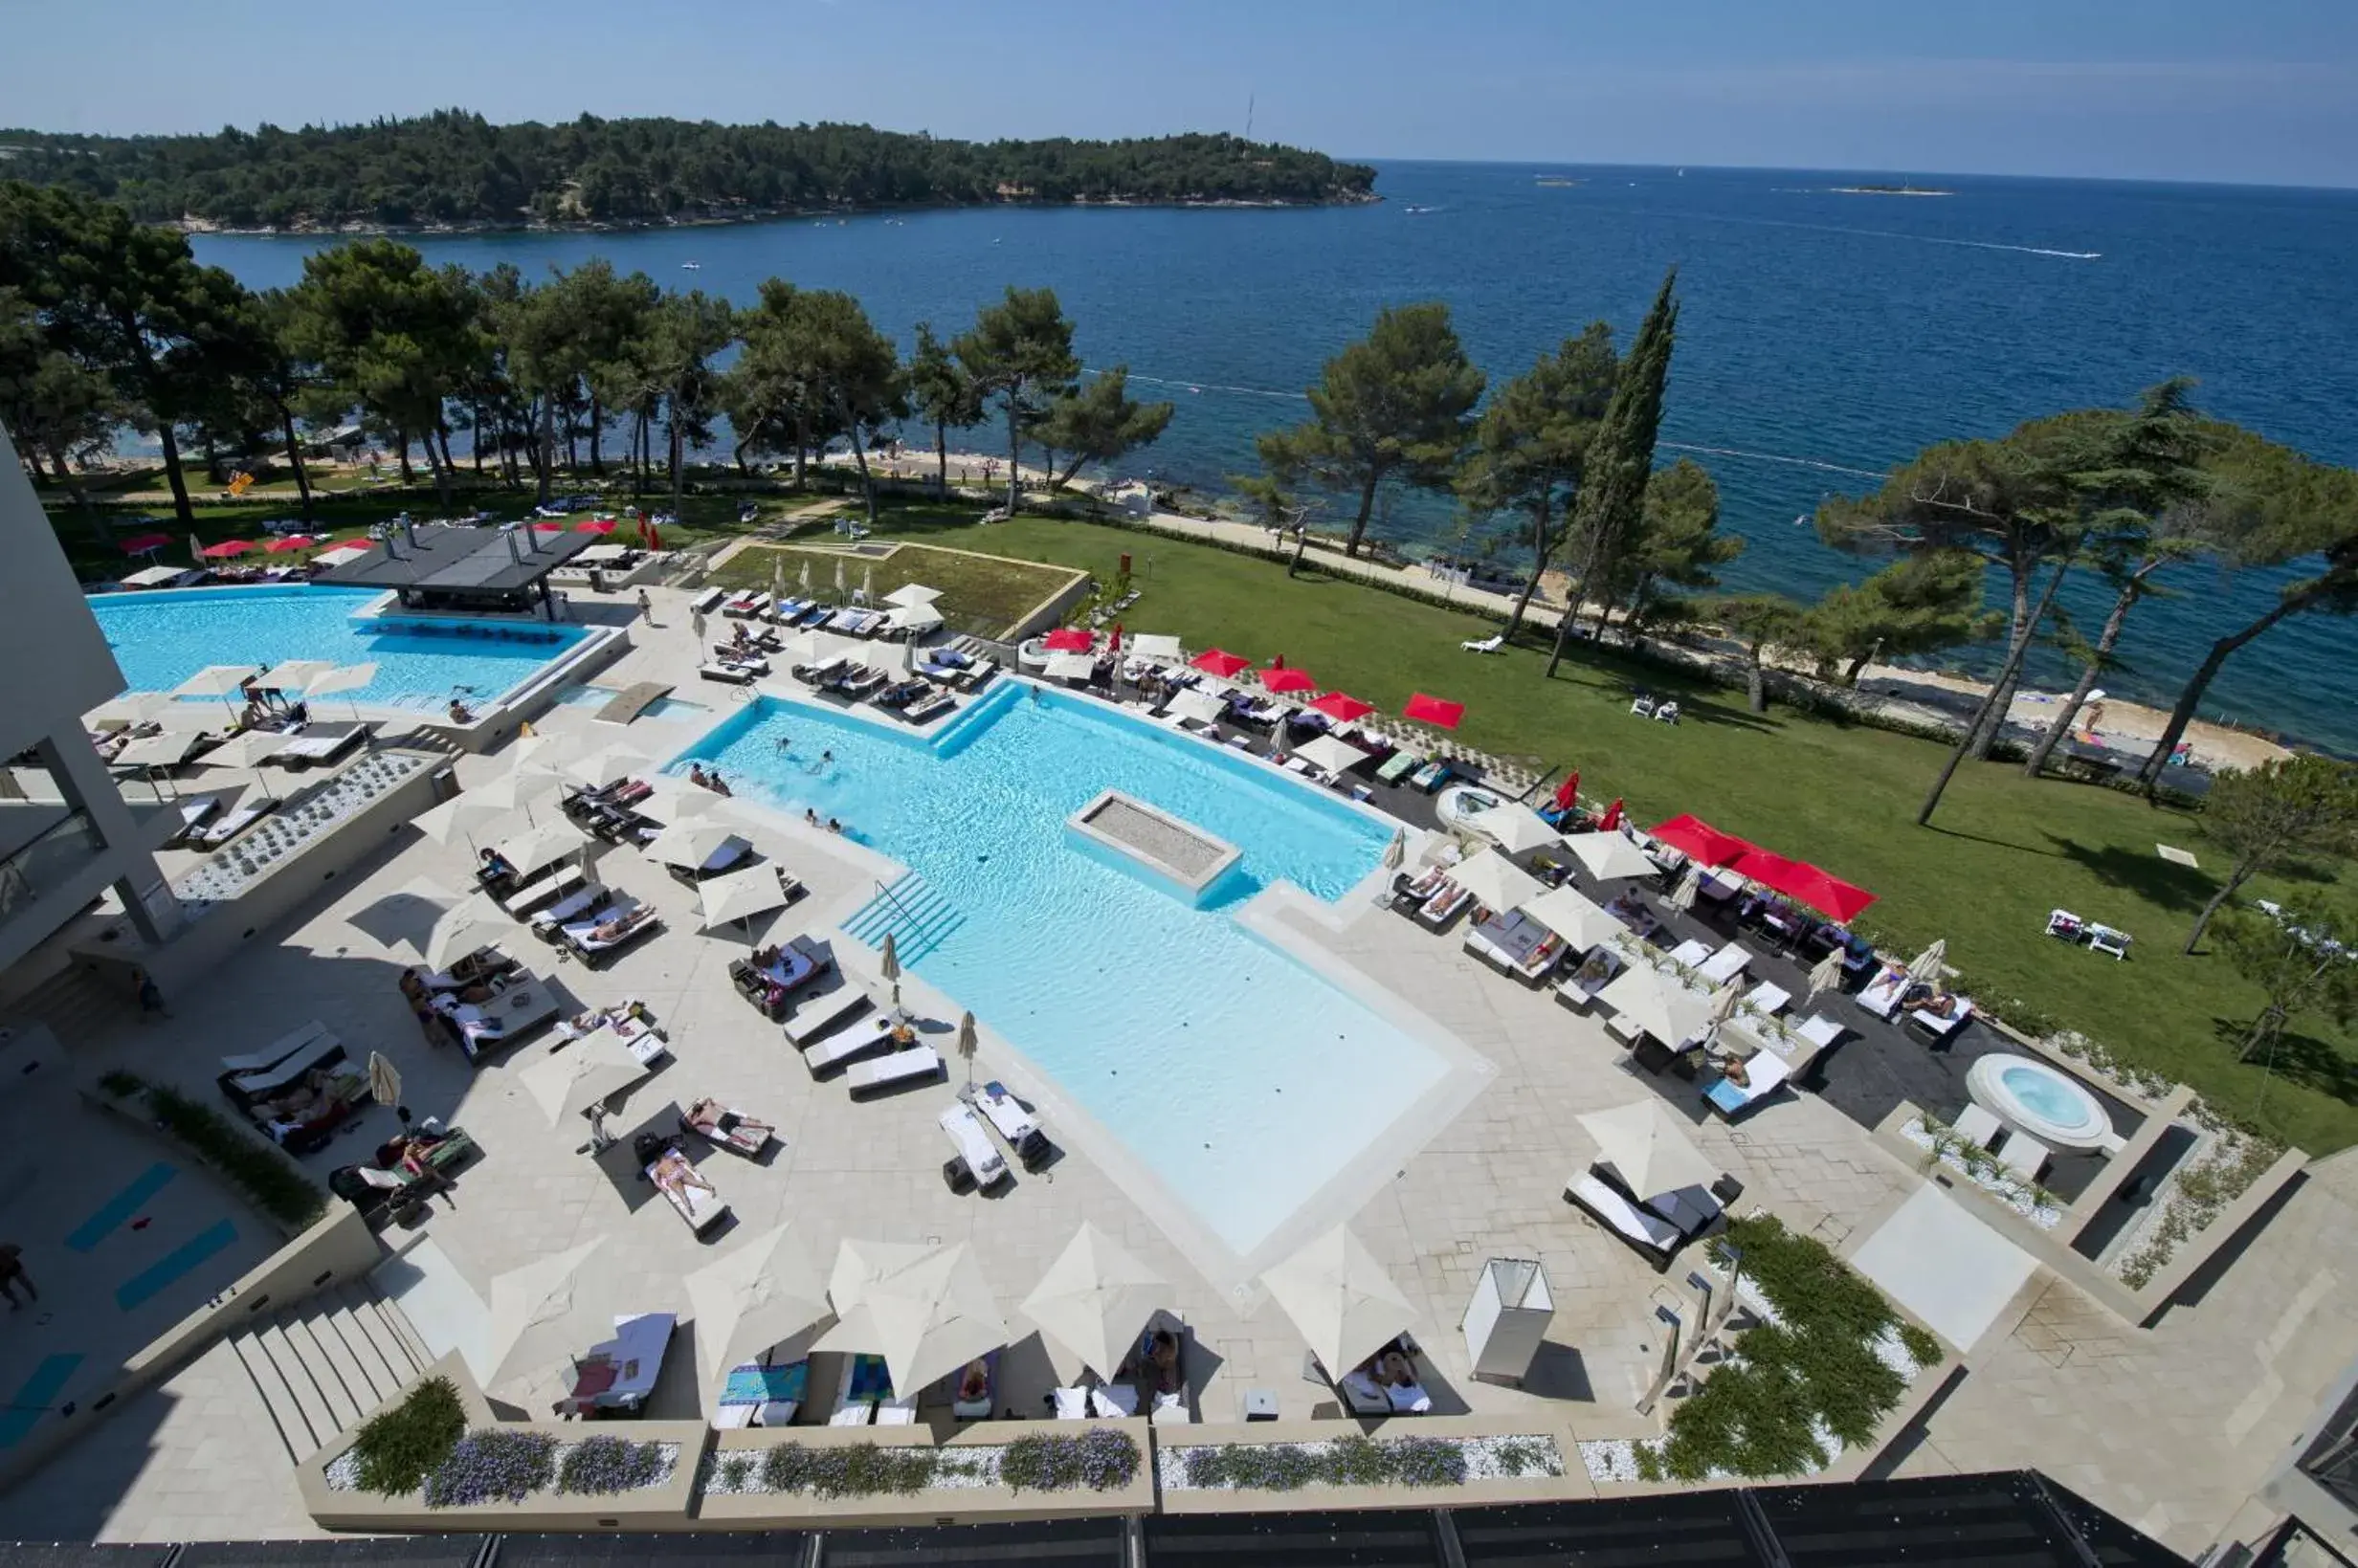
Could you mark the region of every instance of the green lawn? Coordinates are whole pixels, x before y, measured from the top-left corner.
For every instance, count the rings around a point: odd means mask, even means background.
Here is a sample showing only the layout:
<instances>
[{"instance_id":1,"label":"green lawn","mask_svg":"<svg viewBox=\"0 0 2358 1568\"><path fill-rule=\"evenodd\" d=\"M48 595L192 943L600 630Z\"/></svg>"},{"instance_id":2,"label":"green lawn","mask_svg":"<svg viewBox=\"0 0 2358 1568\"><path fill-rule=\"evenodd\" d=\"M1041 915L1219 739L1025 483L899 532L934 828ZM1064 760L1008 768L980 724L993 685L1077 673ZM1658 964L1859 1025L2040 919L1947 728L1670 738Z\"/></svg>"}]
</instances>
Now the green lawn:
<instances>
[{"instance_id":1,"label":"green lawn","mask_svg":"<svg viewBox=\"0 0 2358 1568\"><path fill-rule=\"evenodd\" d=\"M1911 818L1944 753L1930 741L1774 711L1761 718L1745 712L1743 698L1583 650L1545 681L1545 649L1521 647L1497 657L1463 652L1458 644L1492 629L1470 617L1320 576L1290 579L1274 563L1183 541L1084 523L1029 519L976 529L920 515L887 519L879 536L919 538L1018 558L1082 566L1110 581L1126 552L1143 597L1123 617L1131 632L1170 632L1263 660L1280 653L1324 681L1394 712L1417 689L1467 703L1462 738L1486 751L1580 768L1587 797L1624 795L1642 822L1687 810L1786 854L1811 859L1882 895L1863 923L1891 947L1908 952L1940 936L1973 992L2029 1019L2039 1014L2086 1032L2122 1059L2193 1085L2215 1105L2320 1154L2358 1139L2358 1078L2348 1059L2358 1041L2318 1026L2284 1049L2263 1096L2260 1071L2237 1064L2216 1035L2257 1011L2257 995L2218 960L2175 951L2214 878L2159 859L2157 841L2193 849L2213 872L2223 862L2195 817L2099 787L2024 780L2013 765L1968 765L1953 784L1931 829L1915 828ZM2132 933L2135 956L2124 963L2044 937L2045 916L2057 905ZM1686 721L1673 728L1627 713L1633 684L1679 692Z\"/></svg>"},{"instance_id":2,"label":"green lawn","mask_svg":"<svg viewBox=\"0 0 2358 1568\"><path fill-rule=\"evenodd\" d=\"M1069 583L1068 571L906 541L888 558L871 563L792 545L757 545L741 551L713 574L713 581L736 587L768 587L782 560L790 592L800 583L802 568L808 562L811 582L820 592L832 592L839 560L850 586L868 584L876 596L884 596L912 582L943 590L937 606L951 629L996 639L1007 627Z\"/></svg>"}]
</instances>

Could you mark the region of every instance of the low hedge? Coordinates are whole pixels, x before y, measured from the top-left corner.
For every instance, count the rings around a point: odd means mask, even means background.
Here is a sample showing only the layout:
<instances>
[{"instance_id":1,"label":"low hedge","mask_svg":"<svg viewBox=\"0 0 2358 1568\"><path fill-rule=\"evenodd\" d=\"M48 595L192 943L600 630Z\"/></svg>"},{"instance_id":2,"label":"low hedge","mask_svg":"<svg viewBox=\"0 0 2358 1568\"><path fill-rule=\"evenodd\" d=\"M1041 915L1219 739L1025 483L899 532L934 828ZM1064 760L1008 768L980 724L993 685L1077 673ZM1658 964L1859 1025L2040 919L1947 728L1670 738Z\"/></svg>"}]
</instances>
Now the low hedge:
<instances>
[{"instance_id":1,"label":"low hedge","mask_svg":"<svg viewBox=\"0 0 2358 1568\"><path fill-rule=\"evenodd\" d=\"M775 1493L806 1493L827 1499L921 1492L948 1477L983 1478L988 1450L858 1444L815 1447L787 1442L766 1451L760 1466L761 1490ZM1095 1427L1078 1435L1034 1433L1014 1439L999 1453L997 1482L1016 1491L1107 1491L1128 1486L1144 1460L1136 1442L1128 1432ZM750 1468L735 1466L733 1454L719 1463L732 1487L741 1486Z\"/></svg>"},{"instance_id":2,"label":"low hedge","mask_svg":"<svg viewBox=\"0 0 2358 1568\"><path fill-rule=\"evenodd\" d=\"M260 1210L297 1230L309 1227L325 1212L326 1193L287 1159L218 1112L168 1087L150 1083L125 1071L112 1071L100 1076L100 1087L117 1100L142 1100L156 1124L243 1192Z\"/></svg>"},{"instance_id":3,"label":"low hedge","mask_svg":"<svg viewBox=\"0 0 2358 1568\"><path fill-rule=\"evenodd\" d=\"M357 1465L357 1484L364 1490L389 1496L404 1496L418 1490L443 1465L465 1433L465 1412L455 1385L446 1378L434 1378L420 1383L398 1404L372 1417L359 1431L349 1450Z\"/></svg>"}]
</instances>

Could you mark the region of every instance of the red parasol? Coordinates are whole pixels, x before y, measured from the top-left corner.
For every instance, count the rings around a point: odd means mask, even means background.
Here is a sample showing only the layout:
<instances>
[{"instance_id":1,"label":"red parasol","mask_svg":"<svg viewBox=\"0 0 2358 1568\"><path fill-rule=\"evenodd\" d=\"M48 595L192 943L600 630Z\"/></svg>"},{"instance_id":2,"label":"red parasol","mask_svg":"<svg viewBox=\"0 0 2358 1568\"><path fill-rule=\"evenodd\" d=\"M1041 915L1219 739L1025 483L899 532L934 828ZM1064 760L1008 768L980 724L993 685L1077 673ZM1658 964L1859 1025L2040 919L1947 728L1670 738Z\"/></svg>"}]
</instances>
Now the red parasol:
<instances>
[{"instance_id":1,"label":"red parasol","mask_svg":"<svg viewBox=\"0 0 2358 1568\"><path fill-rule=\"evenodd\" d=\"M264 549L269 553L282 553L313 547L319 541L306 535L297 534L275 537L264 543Z\"/></svg>"},{"instance_id":2,"label":"red parasol","mask_svg":"<svg viewBox=\"0 0 2358 1568\"><path fill-rule=\"evenodd\" d=\"M543 521L532 524L532 531L538 533L558 533L567 531L567 526L562 522L552 521Z\"/></svg>"},{"instance_id":3,"label":"red parasol","mask_svg":"<svg viewBox=\"0 0 2358 1568\"><path fill-rule=\"evenodd\" d=\"M1050 651L1090 651L1094 646L1094 636L1090 631L1077 628L1063 628L1051 631L1043 640L1043 647Z\"/></svg>"},{"instance_id":4,"label":"red parasol","mask_svg":"<svg viewBox=\"0 0 2358 1568\"><path fill-rule=\"evenodd\" d=\"M172 536L157 533L143 535L122 541L120 547L125 555L141 555L164 548L172 542Z\"/></svg>"},{"instance_id":5,"label":"red parasol","mask_svg":"<svg viewBox=\"0 0 2358 1568\"><path fill-rule=\"evenodd\" d=\"M1303 671L1278 665L1263 673L1261 683L1264 689L1274 694L1281 694L1317 689L1318 683Z\"/></svg>"},{"instance_id":6,"label":"red parasol","mask_svg":"<svg viewBox=\"0 0 2358 1568\"><path fill-rule=\"evenodd\" d=\"M1847 921L1876 900L1875 894L1836 877L1815 866L1754 848L1744 852L1728 868L1761 886L1804 903L1838 921Z\"/></svg>"},{"instance_id":7,"label":"red parasol","mask_svg":"<svg viewBox=\"0 0 2358 1568\"><path fill-rule=\"evenodd\" d=\"M1352 722L1375 711L1374 706L1338 691L1328 693L1308 705L1311 709L1326 715L1339 723Z\"/></svg>"},{"instance_id":8,"label":"red parasol","mask_svg":"<svg viewBox=\"0 0 2358 1568\"><path fill-rule=\"evenodd\" d=\"M1567 776L1555 792L1554 804L1561 810L1570 810L1577 803L1580 773L1575 769Z\"/></svg>"},{"instance_id":9,"label":"red parasol","mask_svg":"<svg viewBox=\"0 0 2358 1568\"><path fill-rule=\"evenodd\" d=\"M1726 866L1754 847L1747 841L1716 828L1688 814L1682 814L1651 828L1652 836L1678 849L1699 863L1710 866Z\"/></svg>"},{"instance_id":10,"label":"red parasol","mask_svg":"<svg viewBox=\"0 0 2358 1568\"><path fill-rule=\"evenodd\" d=\"M256 547L252 541L241 540L229 540L205 547L200 554L207 559L220 559L233 558L249 552Z\"/></svg>"},{"instance_id":11,"label":"red parasol","mask_svg":"<svg viewBox=\"0 0 2358 1568\"><path fill-rule=\"evenodd\" d=\"M1404 717L1413 720L1429 723L1443 729L1456 729L1462 718L1465 709L1462 703L1449 701L1421 693L1413 695L1404 710Z\"/></svg>"},{"instance_id":12,"label":"red parasol","mask_svg":"<svg viewBox=\"0 0 2358 1568\"><path fill-rule=\"evenodd\" d=\"M602 518L586 520L574 525L573 531L587 534L601 535L612 534L617 525L615 519L609 518Z\"/></svg>"},{"instance_id":13,"label":"red parasol","mask_svg":"<svg viewBox=\"0 0 2358 1568\"><path fill-rule=\"evenodd\" d=\"M1616 797L1610 805L1599 823L1599 830L1613 830L1619 828L1625 811L1625 804L1622 798Z\"/></svg>"},{"instance_id":14,"label":"red parasol","mask_svg":"<svg viewBox=\"0 0 2358 1568\"><path fill-rule=\"evenodd\" d=\"M1192 667L1223 679L1232 678L1250 666L1251 660L1212 648L1199 654L1190 662Z\"/></svg>"},{"instance_id":15,"label":"red parasol","mask_svg":"<svg viewBox=\"0 0 2358 1568\"><path fill-rule=\"evenodd\" d=\"M1122 648L1123 637L1123 622L1117 621L1112 628L1107 651L1111 653L1118 653Z\"/></svg>"}]
</instances>

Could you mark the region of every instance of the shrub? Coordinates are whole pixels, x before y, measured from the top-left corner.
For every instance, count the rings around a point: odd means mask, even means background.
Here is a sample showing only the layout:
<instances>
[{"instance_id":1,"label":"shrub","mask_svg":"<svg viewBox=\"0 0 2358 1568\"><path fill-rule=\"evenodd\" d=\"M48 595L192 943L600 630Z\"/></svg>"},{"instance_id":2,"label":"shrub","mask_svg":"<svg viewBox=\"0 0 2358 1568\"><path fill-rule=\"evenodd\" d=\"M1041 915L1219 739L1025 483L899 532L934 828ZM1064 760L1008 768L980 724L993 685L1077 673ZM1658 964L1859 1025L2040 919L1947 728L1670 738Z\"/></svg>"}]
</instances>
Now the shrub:
<instances>
[{"instance_id":1,"label":"shrub","mask_svg":"<svg viewBox=\"0 0 2358 1568\"><path fill-rule=\"evenodd\" d=\"M550 1487L555 1439L547 1433L497 1428L479 1428L465 1434L426 1482L424 1501L433 1508L472 1506L496 1501L519 1502Z\"/></svg>"},{"instance_id":2,"label":"shrub","mask_svg":"<svg viewBox=\"0 0 2358 1568\"><path fill-rule=\"evenodd\" d=\"M1251 1445L1182 1449L1181 1464L1187 1484L1195 1489L1291 1491L1312 1484L1344 1486L1455 1487L1465 1484L1469 1468L1462 1447L1450 1440L1427 1437L1375 1440L1352 1433L1317 1448L1291 1444ZM1501 1466L1512 1474L1550 1470L1545 1448L1536 1439L1510 1439L1494 1450Z\"/></svg>"},{"instance_id":3,"label":"shrub","mask_svg":"<svg viewBox=\"0 0 2358 1568\"><path fill-rule=\"evenodd\" d=\"M120 1098L139 1093L159 1126L240 1189L261 1211L298 1230L318 1222L325 1208L325 1193L289 1160L215 1111L166 1086L147 1083L127 1072L115 1071L100 1080L104 1090Z\"/></svg>"},{"instance_id":4,"label":"shrub","mask_svg":"<svg viewBox=\"0 0 2358 1568\"><path fill-rule=\"evenodd\" d=\"M1135 1441L1125 1432L1099 1427L1076 1437L1032 1433L1012 1441L1000 1457L999 1479L1014 1491L1108 1490L1124 1486L1136 1475L1141 1459Z\"/></svg>"},{"instance_id":5,"label":"shrub","mask_svg":"<svg viewBox=\"0 0 2358 1568\"><path fill-rule=\"evenodd\" d=\"M403 1496L414 1491L443 1464L465 1432L465 1413L454 1384L446 1378L434 1378L419 1383L397 1404L372 1417L359 1431L350 1449L357 1466L357 1482L362 1490L389 1496Z\"/></svg>"},{"instance_id":6,"label":"shrub","mask_svg":"<svg viewBox=\"0 0 2358 1568\"><path fill-rule=\"evenodd\" d=\"M557 1472L557 1491L564 1493L612 1494L643 1489L656 1484L662 1472L662 1445L651 1442L634 1442L601 1434L584 1440L570 1447Z\"/></svg>"},{"instance_id":7,"label":"shrub","mask_svg":"<svg viewBox=\"0 0 2358 1568\"><path fill-rule=\"evenodd\" d=\"M737 1451L721 1456L715 1470L724 1490L732 1491L745 1491L753 1477L756 1460L750 1452Z\"/></svg>"}]
</instances>

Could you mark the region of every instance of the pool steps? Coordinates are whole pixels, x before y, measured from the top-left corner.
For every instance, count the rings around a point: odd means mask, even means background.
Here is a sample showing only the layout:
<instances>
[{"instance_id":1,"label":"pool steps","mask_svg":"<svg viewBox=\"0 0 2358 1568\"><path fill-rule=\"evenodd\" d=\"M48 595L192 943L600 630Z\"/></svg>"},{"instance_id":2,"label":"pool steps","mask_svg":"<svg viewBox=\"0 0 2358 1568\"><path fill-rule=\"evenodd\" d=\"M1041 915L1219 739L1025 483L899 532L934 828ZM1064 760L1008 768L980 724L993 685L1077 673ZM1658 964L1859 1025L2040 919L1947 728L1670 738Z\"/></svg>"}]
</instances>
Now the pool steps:
<instances>
[{"instance_id":1,"label":"pool steps","mask_svg":"<svg viewBox=\"0 0 2358 1568\"><path fill-rule=\"evenodd\" d=\"M912 964L936 948L964 922L965 916L949 903L948 897L912 870L880 891L843 924L844 933L872 947L880 948L887 934L894 938L897 958L904 965Z\"/></svg>"}]
</instances>

